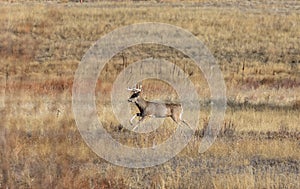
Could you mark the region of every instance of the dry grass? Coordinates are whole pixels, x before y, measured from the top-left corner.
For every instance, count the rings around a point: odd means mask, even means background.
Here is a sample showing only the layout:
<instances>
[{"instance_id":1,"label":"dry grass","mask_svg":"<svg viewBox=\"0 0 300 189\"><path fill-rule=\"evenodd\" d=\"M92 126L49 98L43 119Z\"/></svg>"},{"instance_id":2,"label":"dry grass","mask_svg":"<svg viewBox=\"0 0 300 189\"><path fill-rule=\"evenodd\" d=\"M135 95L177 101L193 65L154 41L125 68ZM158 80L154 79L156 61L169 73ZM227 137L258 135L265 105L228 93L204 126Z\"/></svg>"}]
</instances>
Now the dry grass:
<instances>
[{"instance_id":1,"label":"dry grass","mask_svg":"<svg viewBox=\"0 0 300 189\"><path fill-rule=\"evenodd\" d=\"M270 5L269 1L253 2L252 8L242 1L212 1L192 0L188 3L170 0L158 3L160 1L132 2L62 3L67 1L56 3L8 3L1 1L0 12L0 57L0 106L1 110L0 125L1 132L0 137L0 188L81 188L299 188L300 140L299 119L300 99L300 46L299 39L300 27L298 23L300 16L297 10L299 3L275 1ZM217 60L224 75L227 88L228 104L224 123L219 136L213 146L203 154L196 153L210 114L209 101L210 94L203 74L194 66L193 62L176 50L155 45L143 45L130 48L115 56L105 68L98 81L96 91L98 98L97 105L99 116L108 132L121 142L130 146L146 147L163 141L169 137L176 127L170 120L166 120L164 126L156 131L148 134L137 135L122 127L111 114L108 104L113 81L125 66L140 59L152 57L161 58L171 61L188 73L201 98L200 123L193 138L185 149L174 158L162 165L144 169L131 169L115 166L100 158L86 145L77 129L72 112L71 95L74 74L82 56L95 41L107 33L121 26L145 21L163 22L180 26L190 31L205 43ZM160 88L154 81L147 81L144 86L145 91L143 95L148 99L174 100L177 96L172 89L165 86ZM170 76L176 75L175 71L170 71Z\"/></svg>"}]
</instances>

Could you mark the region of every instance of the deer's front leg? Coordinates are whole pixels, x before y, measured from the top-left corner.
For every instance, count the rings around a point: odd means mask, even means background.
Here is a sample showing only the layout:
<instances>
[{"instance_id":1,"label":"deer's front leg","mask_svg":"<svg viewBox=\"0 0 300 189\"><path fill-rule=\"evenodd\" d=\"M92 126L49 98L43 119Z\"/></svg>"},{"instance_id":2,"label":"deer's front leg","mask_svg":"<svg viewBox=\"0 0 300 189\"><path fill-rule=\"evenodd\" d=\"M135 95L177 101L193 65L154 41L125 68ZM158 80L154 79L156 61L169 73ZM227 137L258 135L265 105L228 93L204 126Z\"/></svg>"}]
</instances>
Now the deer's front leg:
<instances>
[{"instance_id":1,"label":"deer's front leg","mask_svg":"<svg viewBox=\"0 0 300 189\"><path fill-rule=\"evenodd\" d=\"M143 121L146 117L147 116L143 117L137 122L132 131L136 131L134 130L138 127L139 123Z\"/></svg>"},{"instance_id":2,"label":"deer's front leg","mask_svg":"<svg viewBox=\"0 0 300 189\"><path fill-rule=\"evenodd\" d=\"M134 115L130 120L130 124L133 125L133 121L137 116L141 117L141 113L138 113Z\"/></svg>"},{"instance_id":3,"label":"deer's front leg","mask_svg":"<svg viewBox=\"0 0 300 189\"><path fill-rule=\"evenodd\" d=\"M135 118L137 115L135 114L130 120L130 124L133 125L133 122L132 122Z\"/></svg>"}]
</instances>

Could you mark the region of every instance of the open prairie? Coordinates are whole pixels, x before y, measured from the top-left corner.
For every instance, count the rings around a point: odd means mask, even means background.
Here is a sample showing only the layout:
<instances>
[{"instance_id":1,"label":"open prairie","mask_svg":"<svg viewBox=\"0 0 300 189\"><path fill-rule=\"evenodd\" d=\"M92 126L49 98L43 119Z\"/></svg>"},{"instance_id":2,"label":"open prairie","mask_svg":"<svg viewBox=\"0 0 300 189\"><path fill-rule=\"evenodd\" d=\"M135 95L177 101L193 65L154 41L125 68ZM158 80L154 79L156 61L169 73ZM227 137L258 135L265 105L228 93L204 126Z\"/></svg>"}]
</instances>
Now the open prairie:
<instances>
[{"instance_id":1,"label":"open prairie","mask_svg":"<svg viewBox=\"0 0 300 189\"><path fill-rule=\"evenodd\" d=\"M0 188L300 188L300 20L300 1L263 1L192 0L184 2L175 0L157 1L93 1L81 3L67 0L55 1L1 1L0 6L0 138ZM199 124L191 140L182 152L162 165L141 169L133 169L117 166L97 156L85 142L77 129L72 109L72 88L75 72L83 56L96 41L116 28L142 22L161 22L181 27L195 35L210 51L215 58L223 74L226 86L227 104L224 123L214 144L204 153L198 153L198 149L210 116L210 91L203 73L197 68L192 60L181 52L172 48L153 44L136 45L124 50L112 58L101 72L96 85L96 102L99 120L114 139L129 146L146 147L161 143L170 137L176 129L176 125L169 119L165 120L163 126L150 133L137 134L123 127L111 112L110 99L114 81L122 70L136 61L148 58L160 58L174 63L188 74L196 89L201 107ZM143 84L143 98L150 100L176 101L178 97L170 85L154 80L145 80ZM169 77L177 77L178 71L170 70ZM124 85L124 93L128 93ZM132 112L136 111L132 105Z\"/></svg>"}]
</instances>

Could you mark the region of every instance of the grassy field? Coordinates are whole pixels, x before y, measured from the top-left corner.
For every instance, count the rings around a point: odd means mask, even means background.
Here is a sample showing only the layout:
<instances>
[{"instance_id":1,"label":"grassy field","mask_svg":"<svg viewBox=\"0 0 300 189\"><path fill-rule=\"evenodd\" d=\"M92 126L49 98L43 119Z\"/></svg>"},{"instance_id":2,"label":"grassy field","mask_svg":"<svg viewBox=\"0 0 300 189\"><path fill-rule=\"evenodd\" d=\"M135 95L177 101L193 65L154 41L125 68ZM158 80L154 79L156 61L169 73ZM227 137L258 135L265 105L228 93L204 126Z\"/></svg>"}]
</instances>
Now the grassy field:
<instances>
[{"instance_id":1,"label":"grassy field","mask_svg":"<svg viewBox=\"0 0 300 189\"><path fill-rule=\"evenodd\" d=\"M79 3L65 1L52 2L16 1L0 1L0 108L1 113L0 122L0 188L300 188L300 116L300 24L300 1L246 1L204 0L184 2L172 0L164 1L139 1ZM208 151L199 155L198 149L210 116L210 91L201 70L197 69L191 60L176 50L157 45L138 45L125 50L111 59L99 77L96 89L98 115L108 132L117 140L129 146L146 147L165 141L177 128L170 120L166 120L164 126L151 133L138 135L126 129L112 116L109 103L113 82L124 67L138 60L154 57L174 62L188 74L200 97L201 110L199 124L193 138L182 152L164 164L144 169L132 169L116 166L97 156L86 144L77 129L72 111L72 86L75 72L85 52L101 37L119 27L141 22L161 22L179 26L191 32L206 45L216 59L223 73L227 89L228 100L224 123L216 141ZM147 99L175 100L177 96L172 89L166 85L160 86L154 81L145 81L143 96ZM170 71L170 77L176 76L175 71Z\"/></svg>"}]
</instances>

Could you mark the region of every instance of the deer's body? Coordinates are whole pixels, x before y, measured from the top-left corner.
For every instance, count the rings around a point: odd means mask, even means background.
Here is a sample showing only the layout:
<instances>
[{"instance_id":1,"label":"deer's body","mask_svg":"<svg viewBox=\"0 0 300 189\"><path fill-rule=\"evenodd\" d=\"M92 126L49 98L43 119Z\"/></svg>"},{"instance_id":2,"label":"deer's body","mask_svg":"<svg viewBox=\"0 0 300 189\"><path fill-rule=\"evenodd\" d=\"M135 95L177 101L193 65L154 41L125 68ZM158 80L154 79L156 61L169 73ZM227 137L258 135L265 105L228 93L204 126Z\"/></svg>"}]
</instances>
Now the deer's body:
<instances>
[{"instance_id":1,"label":"deer's body","mask_svg":"<svg viewBox=\"0 0 300 189\"><path fill-rule=\"evenodd\" d=\"M173 119L172 115L174 115L174 117L179 117L182 111L182 108L180 104L166 103L167 104L163 103L153 102L144 100L143 98L139 96L135 102L135 104L138 108L140 112L139 116L142 117L148 116L153 117L161 118L168 117L172 117Z\"/></svg>"},{"instance_id":2,"label":"deer's body","mask_svg":"<svg viewBox=\"0 0 300 189\"><path fill-rule=\"evenodd\" d=\"M130 102L135 103L135 104L138 108L140 112L136 114L131 118L130 123L133 124L132 121L137 117L141 117L141 118L134 128L133 130L135 130L139 123L145 119L147 117L152 117L161 118L170 117L177 123L183 122L185 124L189 126L183 119L182 121L182 114L183 110L181 104L169 103L163 103L147 101L140 96L141 89L137 89L136 88L132 89L128 89L134 92L128 100Z\"/></svg>"}]
</instances>

